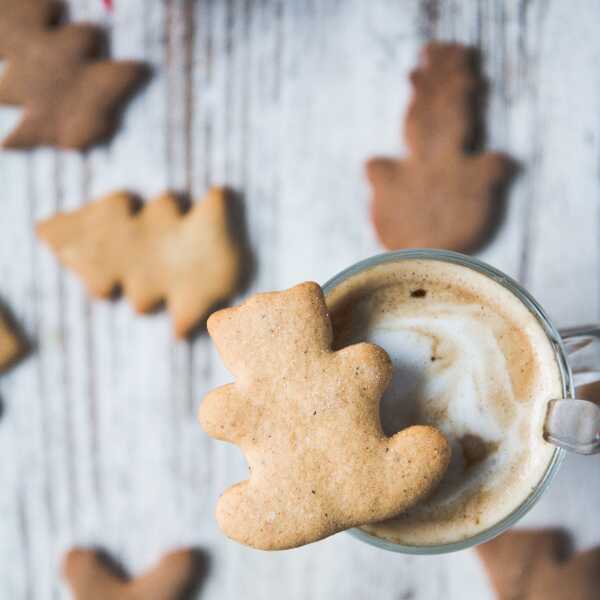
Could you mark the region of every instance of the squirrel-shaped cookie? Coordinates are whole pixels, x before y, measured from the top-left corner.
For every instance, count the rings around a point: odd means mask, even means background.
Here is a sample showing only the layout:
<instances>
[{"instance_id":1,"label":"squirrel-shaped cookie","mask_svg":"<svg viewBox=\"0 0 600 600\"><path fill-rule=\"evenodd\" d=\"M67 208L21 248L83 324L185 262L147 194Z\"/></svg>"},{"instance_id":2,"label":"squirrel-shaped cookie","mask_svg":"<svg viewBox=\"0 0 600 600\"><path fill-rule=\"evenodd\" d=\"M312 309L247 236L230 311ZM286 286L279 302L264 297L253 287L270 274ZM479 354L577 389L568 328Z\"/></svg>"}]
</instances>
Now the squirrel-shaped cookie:
<instances>
[{"instance_id":1,"label":"squirrel-shaped cookie","mask_svg":"<svg viewBox=\"0 0 600 600\"><path fill-rule=\"evenodd\" d=\"M447 468L451 449L439 430L425 426L412 426L388 438L383 433L379 419L379 401L392 377L392 363L383 349L364 342L332 352L332 328L321 288L310 281L283 292L257 294L239 307L222 310L209 317L208 328L226 366L237 381L208 393L200 408L200 422L210 436L237 444L247 457L251 478L228 489L219 500L216 519L228 537L259 549L284 549L306 544L351 527L392 517L418 502L436 486Z\"/></svg>"}]
</instances>

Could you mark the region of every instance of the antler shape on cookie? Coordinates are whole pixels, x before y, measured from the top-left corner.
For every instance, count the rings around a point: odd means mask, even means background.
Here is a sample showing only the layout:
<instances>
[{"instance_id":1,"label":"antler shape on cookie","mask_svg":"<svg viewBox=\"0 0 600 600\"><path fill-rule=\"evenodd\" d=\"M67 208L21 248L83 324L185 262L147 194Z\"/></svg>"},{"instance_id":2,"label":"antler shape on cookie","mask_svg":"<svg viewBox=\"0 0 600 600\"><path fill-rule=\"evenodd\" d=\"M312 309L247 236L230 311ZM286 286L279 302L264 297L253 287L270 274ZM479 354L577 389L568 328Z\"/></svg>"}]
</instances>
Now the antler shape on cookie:
<instances>
[{"instance_id":1,"label":"antler shape on cookie","mask_svg":"<svg viewBox=\"0 0 600 600\"><path fill-rule=\"evenodd\" d=\"M239 307L219 311L208 319L208 329L227 368L233 373L237 381L208 393L200 408L200 422L209 435L239 445L247 458L251 472L250 479L228 489L217 503L217 521L228 536L240 542L260 549L284 549L309 543L350 527L389 518L415 504L435 487L447 468L450 452L446 439L433 427L412 426L387 439L379 423L379 401L392 376L392 364L387 354L379 347L365 342L332 352L332 330L322 291L316 283L304 283L284 292L258 294Z\"/></svg>"},{"instance_id":2,"label":"antler shape on cookie","mask_svg":"<svg viewBox=\"0 0 600 600\"><path fill-rule=\"evenodd\" d=\"M241 252L229 225L229 199L224 189L212 188L202 202L193 205L187 213L182 214L175 196L166 194L149 203L138 212L132 215L133 197L125 193L114 193L68 214L59 214L39 224L37 231L40 238L46 241L62 262L81 276L91 294L97 297L109 297L118 284L137 312L147 312L163 299L174 320L176 336L186 335L214 304L225 299L235 291L241 271Z\"/></svg>"},{"instance_id":3,"label":"antler shape on cookie","mask_svg":"<svg viewBox=\"0 0 600 600\"><path fill-rule=\"evenodd\" d=\"M155 567L138 578L129 580L118 575L96 551L76 548L68 552L63 563L63 574L73 593L75 600L182 600L198 582L198 564L193 550L181 550L165 555Z\"/></svg>"},{"instance_id":4,"label":"antler shape on cookie","mask_svg":"<svg viewBox=\"0 0 600 600\"><path fill-rule=\"evenodd\" d=\"M53 145L61 147L83 149L106 138L113 132L118 109L146 77L148 70L142 62L99 60L103 44L103 30L91 25L55 25L61 11L61 5L53 0L1 0L0 5L0 57L8 60L7 68L0 81L0 103L25 107L23 117L15 130L4 140L3 145L10 148L27 148L39 145Z\"/></svg>"},{"instance_id":5,"label":"antler shape on cookie","mask_svg":"<svg viewBox=\"0 0 600 600\"><path fill-rule=\"evenodd\" d=\"M568 546L568 538L563 530L550 529L550 530L511 531L477 547L477 549L489 575L499 600L597 600L600 592L600 548L595 548L569 557L565 552Z\"/></svg>"},{"instance_id":6,"label":"antler shape on cookie","mask_svg":"<svg viewBox=\"0 0 600 600\"><path fill-rule=\"evenodd\" d=\"M478 134L480 104L484 83L476 64L474 50L457 44L431 43L424 48L421 66L410 75L414 93L405 121L405 134L409 155L403 160L376 158L367 162L367 174L373 188L372 217L381 242L390 250L405 247L436 247L466 251L480 244L492 223L496 204L496 192L509 178L514 169L510 160L498 153L474 153L470 151Z\"/></svg>"}]
</instances>

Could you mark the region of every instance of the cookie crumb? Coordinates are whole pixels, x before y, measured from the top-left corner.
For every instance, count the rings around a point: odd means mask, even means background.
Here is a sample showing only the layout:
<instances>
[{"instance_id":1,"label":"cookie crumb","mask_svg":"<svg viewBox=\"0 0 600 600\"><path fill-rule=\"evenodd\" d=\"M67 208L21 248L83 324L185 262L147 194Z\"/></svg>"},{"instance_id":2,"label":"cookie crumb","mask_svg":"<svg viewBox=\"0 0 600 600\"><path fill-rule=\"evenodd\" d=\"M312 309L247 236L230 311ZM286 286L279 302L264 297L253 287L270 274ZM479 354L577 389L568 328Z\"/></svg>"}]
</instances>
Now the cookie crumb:
<instances>
[{"instance_id":1,"label":"cookie crumb","mask_svg":"<svg viewBox=\"0 0 600 600\"><path fill-rule=\"evenodd\" d=\"M422 298L426 297L427 293L427 291L426 290L422 288L418 288L418 289L413 290L410 292L410 296L414 298Z\"/></svg>"}]
</instances>

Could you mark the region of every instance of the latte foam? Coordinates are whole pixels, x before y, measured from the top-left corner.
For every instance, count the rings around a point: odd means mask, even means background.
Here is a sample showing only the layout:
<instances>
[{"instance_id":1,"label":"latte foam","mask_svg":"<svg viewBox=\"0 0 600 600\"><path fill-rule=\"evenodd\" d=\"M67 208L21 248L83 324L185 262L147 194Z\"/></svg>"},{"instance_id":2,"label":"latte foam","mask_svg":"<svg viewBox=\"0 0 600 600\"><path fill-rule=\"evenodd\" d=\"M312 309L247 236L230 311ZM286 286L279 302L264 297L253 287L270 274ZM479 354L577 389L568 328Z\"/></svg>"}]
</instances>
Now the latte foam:
<instances>
[{"instance_id":1,"label":"latte foam","mask_svg":"<svg viewBox=\"0 0 600 600\"><path fill-rule=\"evenodd\" d=\"M429 499L394 519L363 528L370 534L404 545L438 545L468 538L498 523L524 501L545 474L555 449L542 436L547 401L562 396L562 379L552 345L538 320L516 296L491 278L460 265L440 261L410 259L379 265L347 279L326 296L333 322L336 348L367 340L385 348L395 367L393 380L380 404L383 430L389 435L411 424L429 424L440 428L451 443L453 454L451 465L440 486Z\"/></svg>"}]
</instances>

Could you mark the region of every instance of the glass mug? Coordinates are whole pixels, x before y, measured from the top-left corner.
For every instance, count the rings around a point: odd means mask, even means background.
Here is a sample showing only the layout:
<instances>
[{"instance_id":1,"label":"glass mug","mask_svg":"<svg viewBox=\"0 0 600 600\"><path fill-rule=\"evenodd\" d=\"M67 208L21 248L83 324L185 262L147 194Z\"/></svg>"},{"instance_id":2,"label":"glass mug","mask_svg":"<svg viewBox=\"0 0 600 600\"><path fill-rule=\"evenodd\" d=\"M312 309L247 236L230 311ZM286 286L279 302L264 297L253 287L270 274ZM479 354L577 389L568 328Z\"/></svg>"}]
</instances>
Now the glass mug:
<instances>
[{"instance_id":1,"label":"glass mug","mask_svg":"<svg viewBox=\"0 0 600 600\"><path fill-rule=\"evenodd\" d=\"M567 451L588 454L600 453L600 407L588 401L575 399L574 390L576 386L600 380L600 325L581 326L559 332L538 303L519 283L496 269L474 258L450 251L419 249L385 253L359 262L330 279L323 287L326 296L345 280L361 272L381 264L415 259L432 260L453 263L473 270L490 278L504 287L520 300L538 320L552 345L561 374L562 386L562 399L553 399L549 403L544 434L545 440L557 446L545 473L531 493L513 512L490 528L463 540L439 545L418 546L397 544L374 536L360 529L353 529L348 532L360 540L383 549L401 553L423 555L445 553L462 550L489 540L507 530L526 514L541 497L552 481Z\"/></svg>"}]
</instances>

